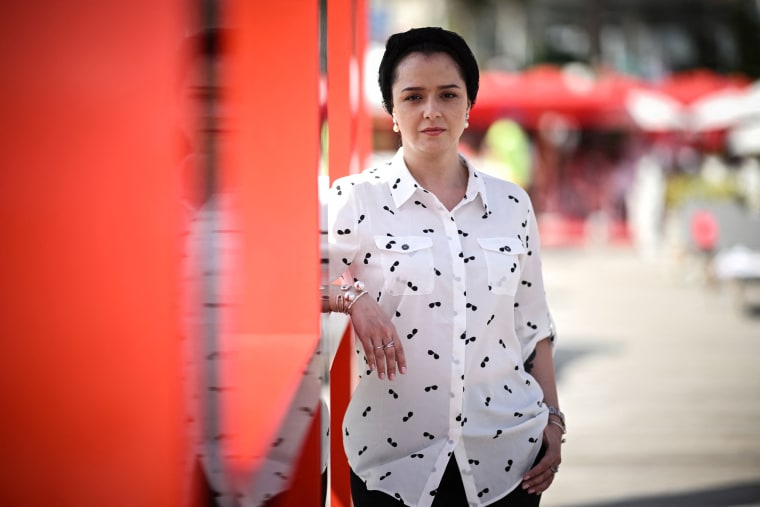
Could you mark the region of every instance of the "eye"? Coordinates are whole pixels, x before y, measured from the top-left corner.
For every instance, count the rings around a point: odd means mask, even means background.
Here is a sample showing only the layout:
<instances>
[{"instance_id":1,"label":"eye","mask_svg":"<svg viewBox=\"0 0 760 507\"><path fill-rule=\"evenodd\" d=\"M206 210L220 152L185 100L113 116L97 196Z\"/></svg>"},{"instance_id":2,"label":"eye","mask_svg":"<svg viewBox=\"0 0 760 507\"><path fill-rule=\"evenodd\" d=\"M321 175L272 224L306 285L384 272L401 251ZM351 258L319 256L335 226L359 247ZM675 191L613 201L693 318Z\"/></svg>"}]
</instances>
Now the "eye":
<instances>
[{"instance_id":1,"label":"eye","mask_svg":"<svg viewBox=\"0 0 760 507\"><path fill-rule=\"evenodd\" d=\"M454 99L458 97L459 96L457 93L453 92L446 92L442 94L442 97L445 99Z\"/></svg>"},{"instance_id":2,"label":"eye","mask_svg":"<svg viewBox=\"0 0 760 507\"><path fill-rule=\"evenodd\" d=\"M409 95L404 98L405 101L417 101L422 99L421 95L417 94L411 94L413 95Z\"/></svg>"}]
</instances>

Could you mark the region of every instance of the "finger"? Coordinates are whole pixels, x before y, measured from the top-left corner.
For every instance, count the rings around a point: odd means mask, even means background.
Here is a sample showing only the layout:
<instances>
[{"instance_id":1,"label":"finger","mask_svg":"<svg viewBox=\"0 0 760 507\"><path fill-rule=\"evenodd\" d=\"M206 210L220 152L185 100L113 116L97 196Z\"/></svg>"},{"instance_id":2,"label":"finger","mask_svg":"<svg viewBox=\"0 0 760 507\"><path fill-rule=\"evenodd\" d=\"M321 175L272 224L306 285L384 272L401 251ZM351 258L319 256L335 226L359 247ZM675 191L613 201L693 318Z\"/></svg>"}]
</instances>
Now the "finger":
<instances>
[{"instance_id":1,"label":"finger","mask_svg":"<svg viewBox=\"0 0 760 507\"><path fill-rule=\"evenodd\" d=\"M534 476L530 479L523 482L522 486L529 494L540 494L550 486L554 479L555 473L550 469L549 469Z\"/></svg>"},{"instance_id":2,"label":"finger","mask_svg":"<svg viewBox=\"0 0 760 507\"><path fill-rule=\"evenodd\" d=\"M552 466L558 466L561 462L561 454L548 442L546 442L546 447L544 456L525 474L524 479L527 480L550 470Z\"/></svg>"},{"instance_id":3,"label":"finger","mask_svg":"<svg viewBox=\"0 0 760 507\"><path fill-rule=\"evenodd\" d=\"M370 373L375 370L376 366L374 345L370 339L360 340L364 351L365 358L367 362Z\"/></svg>"},{"instance_id":4,"label":"finger","mask_svg":"<svg viewBox=\"0 0 760 507\"><path fill-rule=\"evenodd\" d=\"M405 354L403 346L401 342L398 337L394 337L394 344L393 351L397 369L400 374L405 374L407 370L407 366Z\"/></svg>"},{"instance_id":5,"label":"finger","mask_svg":"<svg viewBox=\"0 0 760 507\"><path fill-rule=\"evenodd\" d=\"M556 473L552 468L556 462L555 457L545 456L525 475L522 487L530 493L540 493L549 487Z\"/></svg>"},{"instance_id":6,"label":"finger","mask_svg":"<svg viewBox=\"0 0 760 507\"><path fill-rule=\"evenodd\" d=\"M395 341L391 340L390 339L384 347L386 365L388 377L389 380L393 380L395 378L397 369L397 365L395 347Z\"/></svg>"},{"instance_id":7,"label":"finger","mask_svg":"<svg viewBox=\"0 0 760 507\"><path fill-rule=\"evenodd\" d=\"M549 488L553 482L555 474L551 470L548 474L544 474L539 478L537 482L528 489L528 493L535 494L541 494Z\"/></svg>"},{"instance_id":8,"label":"finger","mask_svg":"<svg viewBox=\"0 0 760 507\"><path fill-rule=\"evenodd\" d=\"M386 355L383 344L379 344L374 347L373 354L374 359L377 369L378 379L385 379L386 369Z\"/></svg>"}]
</instances>

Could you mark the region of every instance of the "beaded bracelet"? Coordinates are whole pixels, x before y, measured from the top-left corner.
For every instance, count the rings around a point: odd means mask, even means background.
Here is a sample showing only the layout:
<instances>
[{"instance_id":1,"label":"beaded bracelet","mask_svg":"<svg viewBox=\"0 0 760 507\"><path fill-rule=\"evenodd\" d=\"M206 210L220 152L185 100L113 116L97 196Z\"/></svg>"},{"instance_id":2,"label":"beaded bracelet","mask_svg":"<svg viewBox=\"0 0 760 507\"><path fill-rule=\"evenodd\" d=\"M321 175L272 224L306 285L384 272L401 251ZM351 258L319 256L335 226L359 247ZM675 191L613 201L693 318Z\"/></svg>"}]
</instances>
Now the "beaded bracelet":
<instances>
[{"instance_id":1,"label":"beaded bracelet","mask_svg":"<svg viewBox=\"0 0 760 507\"><path fill-rule=\"evenodd\" d=\"M336 311L345 314L349 314L351 308L358 299L368 292L364 289L364 283L358 280L351 284L345 284L340 286L341 293L336 296Z\"/></svg>"}]
</instances>

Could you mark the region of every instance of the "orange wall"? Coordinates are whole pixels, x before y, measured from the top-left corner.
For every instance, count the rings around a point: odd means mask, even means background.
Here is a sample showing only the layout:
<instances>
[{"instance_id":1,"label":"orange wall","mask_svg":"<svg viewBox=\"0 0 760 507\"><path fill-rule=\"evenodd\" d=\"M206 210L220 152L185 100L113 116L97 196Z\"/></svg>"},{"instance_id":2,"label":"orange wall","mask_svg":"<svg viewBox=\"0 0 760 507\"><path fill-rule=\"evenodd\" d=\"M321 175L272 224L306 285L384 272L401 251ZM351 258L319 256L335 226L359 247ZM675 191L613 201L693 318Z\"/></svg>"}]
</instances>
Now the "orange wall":
<instances>
[{"instance_id":1,"label":"orange wall","mask_svg":"<svg viewBox=\"0 0 760 507\"><path fill-rule=\"evenodd\" d=\"M0 344L0 460L0 506L179 506L182 485L181 393L176 321L177 185L172 78L186 10L181 0L133 0L129 2L1 2L0 11L0 60L3 70L0 98L3 121L0 155L0 321L2 325Z\"/></svg>"},{"instance_id":2,"label":"orange wall","mask_svg":"<svg viewBox=\"0 0 760 507\"><path fill-rule=\"evenodd\" d=\"M289 0L274 2L252 2L245 0L229 0L225 14L234 28L233 49L234 59L227 76L230 84L230 105L235 112L236 125L230 157L223 161L224 177L231 180L240 197L240 227L242 234L242 256L237 268L241 285L241 307L230 335L223 338L238 351L231 370L225 374L234 390L228 398L224 416L232 454L255 456L265 452L269 445L319 339L319 213L317 185L319 155L318 42L318 3Z\"/></svg>"},{"instance_id":3,"label":"orange wall","mask_svg":"<svg viewBox=\"0 0 760 507\"><path fill-rule=\"evenodd\" d=\"M134 0L120 3L3 2L0 11L0 101L4 117L0 155L0 321L3 325L0 347L0 401L4 411L0 423L0 506L185 506L187 498L189 441L185 440L178 315L179 199L176 80L179 44L185 34L190 2ZM231 102L240 111L235 154L222 162L222 174L241 195L242 262L236 267L242 287L241 310L228 339L247 346L229 373L239 389L225 402L224 423L236 435L227 451L245 449L246 457L258 454L268 445L319 337L317 164L319 152L318 95L318 3L284 0L274 3L229 0L226 4L240 30L236 42L240 57L230 69ZM314 502L319 454L313 430L297 475L308 485L300 505Z\"/></svg>"},{"instance_id":4,"label":"orange wall","mask_svg":"<svg viewBox=\"0 0 760 507\"><path fill-rule=\"evenodd\" d=\"M363 90L361 71L367 42L367 0L330 0L328 4L327 23L328 81L329 167L330 180L362 170L371 148L369 116L362 98ZM342 420L352 392L351 366L353 345L353 337L350 328L345 334L335 355L330 373L331 419L330 466L331 474L331 505L349 507L351 503L349 475L350 471L342 445ZM355 72L350 71L353 64Z\"/></svg>"}]
</instances>

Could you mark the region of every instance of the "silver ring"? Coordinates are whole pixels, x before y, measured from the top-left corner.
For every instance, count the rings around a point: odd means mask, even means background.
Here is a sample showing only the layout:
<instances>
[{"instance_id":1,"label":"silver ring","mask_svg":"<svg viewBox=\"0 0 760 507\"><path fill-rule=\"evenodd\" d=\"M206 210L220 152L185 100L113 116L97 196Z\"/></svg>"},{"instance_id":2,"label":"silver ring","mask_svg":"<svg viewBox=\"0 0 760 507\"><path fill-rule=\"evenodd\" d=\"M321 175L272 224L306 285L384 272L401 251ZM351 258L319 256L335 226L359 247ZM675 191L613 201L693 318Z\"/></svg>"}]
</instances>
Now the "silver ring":
<instances>
[{"instance_id":1,"label":"silver ring","mask_svg":"<svg viewBox=\"0 0 760 507\"><path fill-rule=\"evenodd\" d=\"M559 469L559 466L557 465L552 465L550 468L550 469L554 475L555 474L558 473Z\"/></svg>"},{"instance_id":2,"label":"silver ring","mask_svg":"<svg viewBox=\"0 0 760 507\"><path fill-rule=\"evenodd\" d=\"M386 348L385 347L385 346L381 344L381 345L373 347L377 350Z\"/></svg>"},{"instance_id":3,"label":"silver ring","mask_svg":"<svg viewBox=\"0 0 760 507\"><path fill-rule=\"evenodd\" d=\"M390 348L394 347L394 341L392 340L387 344L382 347L385 348Z\"/></svg>"}]
</instances>

